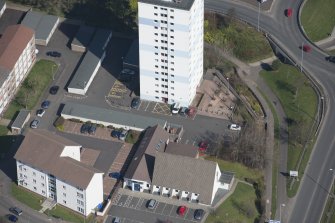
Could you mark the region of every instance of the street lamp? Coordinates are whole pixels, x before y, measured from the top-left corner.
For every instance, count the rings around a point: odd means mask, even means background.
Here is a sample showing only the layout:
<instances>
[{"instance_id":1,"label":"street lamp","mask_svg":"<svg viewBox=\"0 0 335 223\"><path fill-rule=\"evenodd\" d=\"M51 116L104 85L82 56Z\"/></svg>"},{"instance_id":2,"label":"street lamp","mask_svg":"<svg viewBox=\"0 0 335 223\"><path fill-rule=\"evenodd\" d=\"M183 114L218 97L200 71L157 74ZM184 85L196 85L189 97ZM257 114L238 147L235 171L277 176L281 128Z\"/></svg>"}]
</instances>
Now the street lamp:
<instances>
[{"instance_id":1,"label":"street lamp","mask_svg":"<svg viewBox=\"0 0 335 223\"><path fill-rule=\"evenodd\" d=\"M281 205L280 203L280 208L279 219L281 223L281 211L282 207L283 207L287 206L283 203Z\"/></svg>"}]
</instances>

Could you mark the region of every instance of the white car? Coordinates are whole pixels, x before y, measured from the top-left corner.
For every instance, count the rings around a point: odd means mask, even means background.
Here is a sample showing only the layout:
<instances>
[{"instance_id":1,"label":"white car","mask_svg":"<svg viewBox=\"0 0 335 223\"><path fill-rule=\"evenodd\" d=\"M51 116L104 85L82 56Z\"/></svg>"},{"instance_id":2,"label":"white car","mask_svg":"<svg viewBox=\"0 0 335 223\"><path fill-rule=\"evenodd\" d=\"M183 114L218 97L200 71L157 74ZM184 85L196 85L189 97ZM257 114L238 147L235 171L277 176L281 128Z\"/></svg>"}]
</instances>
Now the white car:
<instances>
[{"instance_id":1,"label":"white car","mask_svg":"<svg viewBox=\"0 0 335 223\"><path fill-rule=\"evenodd\" d=\"M231 130L240 131L241 130L241 126L240 126L236 124L232 124L230 125L229 126L230 131Z\"/></svg>"},{"instance_id":2,"label":"white car","mask_svg":"<svg viewBox=\"0 0 335 223\"><path fill-rule=\"evenodd\" d=\"M126 137L128 133L128 131L127 130L123 130L119 137L120 140L125 141Z\"/></svg>"},{"instance_id":3,"label":"white car","mask_svg":"<svg viewBox=\"0 0 335 223\"><path fill-rule=\"evenodd\" d=\"M38 110L37 111L37 116L39 117L43 117L43 116L45 112L45 110L44 109L40 109Z\"/></svg>"},{"instance_id":4,"label":"white car","mask_svg":"<svg viewBox=\"0 0 335 223\"><path fill-rule=\"evenodd\" d=\"M171 113L174 114L178 114L181 107L179 103L176 103L172 105L171 108Z\"/></svg>"}]
</instances>

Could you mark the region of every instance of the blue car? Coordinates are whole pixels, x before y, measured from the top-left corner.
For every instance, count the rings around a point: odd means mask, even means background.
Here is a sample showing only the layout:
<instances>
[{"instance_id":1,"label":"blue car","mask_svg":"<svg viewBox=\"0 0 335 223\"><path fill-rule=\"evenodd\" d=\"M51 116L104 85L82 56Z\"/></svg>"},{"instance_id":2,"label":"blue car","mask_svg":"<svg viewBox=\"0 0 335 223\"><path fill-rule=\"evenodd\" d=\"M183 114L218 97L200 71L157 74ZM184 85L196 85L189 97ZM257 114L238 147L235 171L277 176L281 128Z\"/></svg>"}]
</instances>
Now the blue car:
<instances>
[{"instance_id":1,"label":"blue car","mask_svg":"<svg viewBox=\"0 0 335 223\"><path fill-rule=\"evenodd\" d=\"M10 222L17 222L18 221L18 217L14 216L16 215L8 214L7 217Z\"/></svg>"},{"instance_id":2,"label":"blue car","mask_svg":"<svg viewBox=\"0 0 335 223\"><path fill-rule=\"evenodd\" d=\"M42 102L41 106L43 109L47 109L50 105L51 102L47 100L46 100Z\"/></svg>"},{"instance_id":3,"label":"blue car","mask_svg":"<svg viewBox=\"0 0 335 223\"><path fill-rule=\"evenodd\" d=\"M111 133L111 136L114 138L119 138L121 136L121 132L117 130L113 130Z\"/></svg>"}]
</instances>

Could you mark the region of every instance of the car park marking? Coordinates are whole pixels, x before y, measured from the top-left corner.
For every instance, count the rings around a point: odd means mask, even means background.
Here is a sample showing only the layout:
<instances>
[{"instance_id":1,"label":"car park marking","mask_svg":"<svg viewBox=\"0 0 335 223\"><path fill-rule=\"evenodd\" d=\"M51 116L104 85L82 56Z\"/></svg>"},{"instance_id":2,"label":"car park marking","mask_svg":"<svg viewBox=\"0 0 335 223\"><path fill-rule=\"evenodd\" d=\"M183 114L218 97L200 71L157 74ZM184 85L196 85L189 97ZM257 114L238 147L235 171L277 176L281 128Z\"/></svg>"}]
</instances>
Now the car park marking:
<instances>
[{"instance_id":1,"label":"car park marking","mask_svg":"<svg viewBox=\"0 0 335 223\"><path fill-rule=\"evenodd\" d=\"M132 196L128 196L128 197L125 202L124 205L124 207L129 207L130 204L133 197Z\"/></svg>"},{"instance_id":2,"label":"car park marking","mask_svg":"<svg viewBox=\"0 0 335 223\"><path fill-rule=\"evenodd\" d=\"M145 110L146 112L150 104L150 102L148 102L147 106L146 106Z\"/></svg>"},{"instance_id":3,"label":"car park marking","mask_svg":"<svg viewBox=\"0 0 335 223\"><path fill-rule=\"evenodd\" d=\"M190 209L191 208L187 208L186 213L185 213L183 218L186 220L187 215Z\"/></svg>"},{"instance_id":4,"label":"car park marking","mask_svg":"<svg viewBox=\"0 0 335 223\"><path fill-rule=\"evenodd\" d=\"M144 199L143 198L140 198L137 203L134 209L138 209L138 206L140 204L140 206L142 205ZM141 203L141 204L140 204Z\"/></svg>"}]
</instances>

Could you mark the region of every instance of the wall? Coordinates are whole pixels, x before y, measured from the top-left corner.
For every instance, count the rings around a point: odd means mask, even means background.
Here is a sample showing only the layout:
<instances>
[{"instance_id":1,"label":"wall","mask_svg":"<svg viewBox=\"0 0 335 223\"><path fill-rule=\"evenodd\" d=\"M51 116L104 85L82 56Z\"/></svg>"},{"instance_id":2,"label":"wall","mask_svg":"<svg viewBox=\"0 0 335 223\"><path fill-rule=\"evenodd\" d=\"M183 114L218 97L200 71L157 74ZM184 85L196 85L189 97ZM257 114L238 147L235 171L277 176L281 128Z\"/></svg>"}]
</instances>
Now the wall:
<instances>
[{"instance_id":1,"label":"wall","mask_svg":"<svg viewBox=\"0 0 335 223\"><path fill-rule=\"evenodd\" d=\"M101 203L103 202L103 173L95 173L90 182L88 186L85 191L86 193L86 216L90 214L94 208L95 208Z\"/></svg>"}]
</instances>

